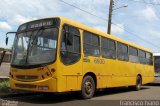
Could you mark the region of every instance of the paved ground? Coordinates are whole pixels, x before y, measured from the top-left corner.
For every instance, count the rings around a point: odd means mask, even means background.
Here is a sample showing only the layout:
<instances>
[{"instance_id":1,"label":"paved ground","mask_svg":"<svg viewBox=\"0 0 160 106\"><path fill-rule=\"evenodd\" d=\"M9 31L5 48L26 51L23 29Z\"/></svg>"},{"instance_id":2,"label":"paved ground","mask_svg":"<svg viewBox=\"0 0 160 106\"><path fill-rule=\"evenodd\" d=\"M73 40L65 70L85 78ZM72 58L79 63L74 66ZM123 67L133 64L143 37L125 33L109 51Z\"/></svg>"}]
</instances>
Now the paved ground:
<instances>
[{"instance_id":1,"label":"paved ground","mask_svg":"<svg viewBox=\"0 0 160 106\"><path fill-rule=\"evenodd\" d=\"M142 90L138 91L132 91L131 89L125 88L117 88L107 89L103 91L97 91L93 99L87 100L82 100L78 97L77 93L67 94L56 95L48 94L47 96L42 94L30 95L25 95L18 97L14 97L2 98L3 100L12 101L18 101L19 106L23 105L24 106L45 106L68 106L73 105L79 106L90 105L94 106L106 104L111 103L116 104L113 106L119 106L120 100L155 100L160 100L160 88L160 83L153 83L155 84L151 84L144 86L143 86ZM159 101L159 105L160 103L160 101Z\"/></svg>"}]
</instances>

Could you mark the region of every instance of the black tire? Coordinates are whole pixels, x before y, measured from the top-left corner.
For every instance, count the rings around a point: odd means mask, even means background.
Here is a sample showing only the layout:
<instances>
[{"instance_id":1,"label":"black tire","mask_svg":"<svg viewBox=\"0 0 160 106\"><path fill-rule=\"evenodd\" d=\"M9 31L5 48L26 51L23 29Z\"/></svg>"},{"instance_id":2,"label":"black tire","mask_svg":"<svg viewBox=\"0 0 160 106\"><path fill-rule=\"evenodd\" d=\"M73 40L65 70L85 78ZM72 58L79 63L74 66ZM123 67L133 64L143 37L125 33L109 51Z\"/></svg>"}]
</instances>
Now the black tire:
<instances>
[{"instance_id":1,"label":"black tire","mask_svg":"<svg viewBox=\"0 0 160 106\"><path fill-rule=\"evenodd\" d=\"M137 91L141 90L142 82L142 78L139 76L138 75L136 79L136 83L135 90Z\"/></svg>"},{"instance_id":2,"label":"black tire","mask_svg":"<svg viewBox=\"0 0 160 106\"><path fill-rule=\"evenodd\" d=\"M81 89L81 97L84 99L89 99L93 97L95 90L95 84L94 79L90 76L85 76L83 79Z\"/></svg>"},{"instance_id":3,"label":"black tire","mask_svg":"<svg viewBox=\"0 0 160 106\"><path fill-rule=\"evenodd\" d=\"M136 85L134 86L128 86L129 89L137 91L141 90L142 82L142 78L139 76L137 76L136 81Z\"/></svg>"}]
</instances>

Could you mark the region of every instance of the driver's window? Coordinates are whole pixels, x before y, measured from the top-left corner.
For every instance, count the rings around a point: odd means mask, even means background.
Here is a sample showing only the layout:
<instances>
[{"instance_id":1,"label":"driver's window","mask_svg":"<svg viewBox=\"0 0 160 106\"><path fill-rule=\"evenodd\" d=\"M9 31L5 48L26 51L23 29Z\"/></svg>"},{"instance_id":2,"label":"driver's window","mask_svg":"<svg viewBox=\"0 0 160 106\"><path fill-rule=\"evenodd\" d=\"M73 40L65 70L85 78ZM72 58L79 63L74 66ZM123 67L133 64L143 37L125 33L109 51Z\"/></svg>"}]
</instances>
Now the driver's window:
<instances>
[{"instance_id":1,"label":"driver's window","mask_svg":"<svg viewBox=\"0 0 160 106\"><path fill-rule=\"evenodd\" d=\"M81 51L80 46L80 34L79 29L71 26L65 25L63 28L62 36L61 45L61 59L64 64L69 65L67 64L72 64L76 62L80 59L80 52L81 54L80 49Z\"/></svg>"}]
</instances>

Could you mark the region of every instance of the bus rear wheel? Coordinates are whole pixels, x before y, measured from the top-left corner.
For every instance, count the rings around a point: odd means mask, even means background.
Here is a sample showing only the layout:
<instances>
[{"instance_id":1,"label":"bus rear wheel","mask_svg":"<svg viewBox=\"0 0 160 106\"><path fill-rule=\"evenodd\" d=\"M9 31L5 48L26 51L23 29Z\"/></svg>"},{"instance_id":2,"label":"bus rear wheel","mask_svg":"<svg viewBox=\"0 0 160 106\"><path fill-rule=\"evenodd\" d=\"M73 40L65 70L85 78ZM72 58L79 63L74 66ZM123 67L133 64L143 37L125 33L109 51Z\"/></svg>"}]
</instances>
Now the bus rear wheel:
<instances>
[{"instance_id":1,"label":"bus rear wheel","mask_svg":"<svg viewBox=\"0 0 160 106\"><path fill-rule=\"evenodd\" d=\"M82 82L81 93L81 97L84 99L89 99L93 97L95 90L95 84L94 79L90 76L85 76Z\"/></svg>"},{"instance_id":2,"label":"bus rear wheel","mask_svg":"<svg viewBox=\"0 0 160 106\"><path fill-rule=\"evenodd\" d=\"M142 84L142 80L140 76L137 76L136 81L136 83L135 90L138 91L141 89Z\"/></svg>"}]
</instances>

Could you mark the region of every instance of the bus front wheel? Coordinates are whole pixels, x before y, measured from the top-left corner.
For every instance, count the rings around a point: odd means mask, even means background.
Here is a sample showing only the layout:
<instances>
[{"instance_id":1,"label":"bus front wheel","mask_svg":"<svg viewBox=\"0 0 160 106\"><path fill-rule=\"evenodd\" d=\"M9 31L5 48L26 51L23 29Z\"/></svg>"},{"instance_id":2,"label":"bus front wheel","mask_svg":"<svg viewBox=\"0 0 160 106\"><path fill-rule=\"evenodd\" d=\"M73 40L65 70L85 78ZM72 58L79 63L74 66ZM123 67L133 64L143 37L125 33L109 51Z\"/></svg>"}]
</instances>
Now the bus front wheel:
<instances>
[{"instance_id":1,"label":"bus front wheel","mask_svg":"<svg viewBox=\"0 0 160 106\"><path fill-rule=\"evenodd\" d=\"M81 93L82 98L85 99L89 99L93 97L95 90L95 84L94 79L90 76L85 76L82 82Z\"/></svg>"}]
</instances>

